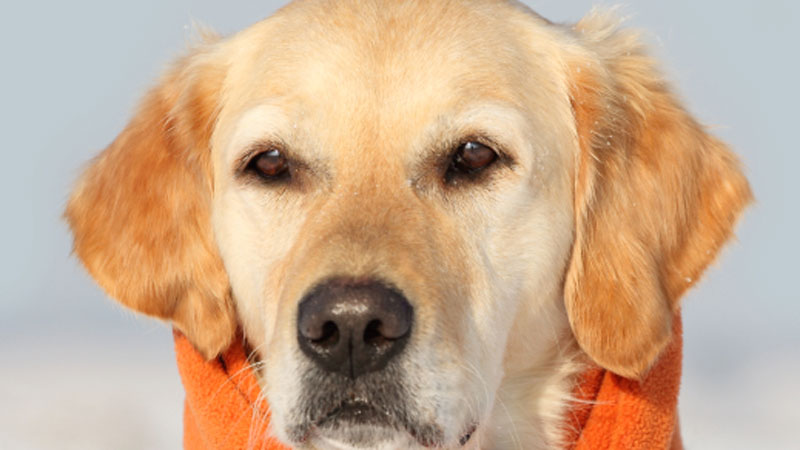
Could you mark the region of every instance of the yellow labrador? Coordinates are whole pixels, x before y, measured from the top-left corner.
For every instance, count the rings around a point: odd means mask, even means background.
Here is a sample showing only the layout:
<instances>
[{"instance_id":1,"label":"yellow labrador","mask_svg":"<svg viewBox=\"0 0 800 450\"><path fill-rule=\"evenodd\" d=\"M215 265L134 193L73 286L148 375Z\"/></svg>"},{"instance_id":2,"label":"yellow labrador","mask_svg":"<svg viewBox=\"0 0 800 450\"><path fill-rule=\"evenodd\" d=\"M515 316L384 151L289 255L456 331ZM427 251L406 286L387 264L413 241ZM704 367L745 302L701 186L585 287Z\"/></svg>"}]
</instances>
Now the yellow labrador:
<instances>
[{"instance_id":1,"label":"yellow labrador","mask_svg":"<svg viewBox=\"0 0 800 450\"><path fill-rule=\"evenodd\" d=\"M492 448L550 448L559 445L561 420L578 370L588 361L632 379L644 375L670 338L671 320L683 293L697 280L725 241L751 194L735 157L680 106L634 33L618 29L614 19L595 13L573 26L554 25L515 2L458 0L381 1L309 0L292 3L273 16L227 39L211 38L175 64L145 99L128 126L85 172L70 199L66 215L74 233L76 254L108 294L134 310L171 321L209 359L227 348L239 327L260 359L259 381L272 409L272 432L286 444L319 448L457 446L467 435Z\"/></svg>"}]
</instances>

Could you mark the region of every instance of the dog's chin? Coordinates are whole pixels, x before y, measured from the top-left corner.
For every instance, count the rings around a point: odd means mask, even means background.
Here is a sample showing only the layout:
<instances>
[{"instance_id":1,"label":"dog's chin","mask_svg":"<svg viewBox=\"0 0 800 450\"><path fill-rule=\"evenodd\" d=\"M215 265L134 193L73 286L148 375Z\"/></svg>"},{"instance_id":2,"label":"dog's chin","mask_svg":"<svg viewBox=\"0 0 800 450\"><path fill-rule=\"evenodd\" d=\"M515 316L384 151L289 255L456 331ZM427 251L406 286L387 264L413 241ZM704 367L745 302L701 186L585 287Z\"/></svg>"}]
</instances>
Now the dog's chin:
<instances>
[{"instance_id":1,"label":"dog's chin","mask_svg":"<svg viewBox=\"0 0 800 450\"><path fill-rule=\"evenodd\" d=\"M307 429L301 441L306 445L319 449L399 449L420 449L445 446L442 440L442 430L437 426L411 425L398 420L368 405L359 403L343 404L330 414ZM460 447L466 444L475 430L475 426L471 426L453 447Z\"/></svg>"},{"instance_id":2,"label":"dog's chin","mask_svg":"<svg viewBox=\"0 0 800 450\"><path fill-rule=\"evenodd\" d=\"M437 428L427 429L407 424L401 419L363 402L345 402L318 421L308 430L307 442L311 443L313 448L330 449L355 449L368 448L372 449L391 448L418 448L430 446L439 436L431 435Z\"/></svg>"},{"instance_id":3,"label":"dog's chin","mask_svg":"<svg viewBox=\"0 0 800 450\"><path fill-rule=\"evenodd\" d=\"M415 436L414 430L399 430L393 427L363 423L343 423L335 426L327 426L316 428L312 431L307 441L313 448L328 449L424 449L443 446L442 442L431 442L420 436ZM466 434L462 436L457 444L453 443L452 448L460 448L467 444L475 430L473 425Z\"/></svg>"},{"instance_id":4,"label":"dog's chin","mask_svg":"<svg viewBox=\"0 0 800 450\"><path fill-rule=\"evenodd\" d=\"M327 426L316 428L312 433L309 440L313 448L326 449L386 449L409 448L419 448L424 447L407 432L391 427L361 423L343 423L333 426Z\"/></svg>"}]
</instances>

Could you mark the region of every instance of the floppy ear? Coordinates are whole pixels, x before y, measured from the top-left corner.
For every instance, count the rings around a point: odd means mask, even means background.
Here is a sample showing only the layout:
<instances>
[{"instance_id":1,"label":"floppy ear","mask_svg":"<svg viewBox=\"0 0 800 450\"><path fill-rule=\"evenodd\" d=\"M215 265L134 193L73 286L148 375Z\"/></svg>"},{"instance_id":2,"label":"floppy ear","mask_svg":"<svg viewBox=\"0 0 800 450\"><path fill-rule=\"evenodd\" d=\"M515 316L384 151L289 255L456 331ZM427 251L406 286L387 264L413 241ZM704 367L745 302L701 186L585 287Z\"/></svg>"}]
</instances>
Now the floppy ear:
<instances>
[{"instance_id":1,"label":"floppy ear","mask_svg":"<svg viewBox=\"0 0 800 450\"><path fill-rule=\"evenodd\" d=\"M671 338L671 322L679 307L679 298L700 276L728 238L742 209L751 201L751 192L734 155L682 109L641 47L635 34L618 30L610 20L594 14L575 26L583 48L570 63L571 93L580 150L577 161L574 196L576 236L565 285L566 310L574 333L581 348L599 365L627 378L642 378Z\"/></svg>"},{"instance_id":2,"label":"floppy ear","mask_svg":"<svg viewBox=\"0 0 800 450\"><path fill-rule=\"evenodd\" d=\"M121 134L91 165L82 176L70 198L65 215L74 235L74 250L89 272L106 292L126 306L142 313L171 321L206 357L211 358L230 345L236 325L228 280L212 236L210 221L210 205L213 188L209 141L218 106L217 99L225 72L209 61L208 57L199 52L179 62L158 85L146 95L136 114Z\"/></svg>"}]
</instances>

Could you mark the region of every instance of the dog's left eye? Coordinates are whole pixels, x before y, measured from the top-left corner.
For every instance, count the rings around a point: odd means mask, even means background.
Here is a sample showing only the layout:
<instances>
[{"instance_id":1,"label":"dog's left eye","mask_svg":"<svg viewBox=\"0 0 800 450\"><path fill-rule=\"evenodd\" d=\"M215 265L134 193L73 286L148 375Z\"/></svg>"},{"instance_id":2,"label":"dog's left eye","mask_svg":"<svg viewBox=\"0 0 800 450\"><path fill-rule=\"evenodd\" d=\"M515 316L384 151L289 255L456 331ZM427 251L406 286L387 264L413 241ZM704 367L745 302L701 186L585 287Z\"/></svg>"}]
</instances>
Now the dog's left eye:
<instances>
[{"instance_id":1,"label":"dog's left eye","mask_svg":"<svg viewBox=\"0 0 800 450\"><path fill-rule=\"evenodd\" d=\"M473 175L491 166L497 160L498 155L494 150L489 147L477 142L469 141L459 146L453 156L447 171L446 178L450 179L459 175Z\"/></svg>"},{"instance_id":2,"label":"dog's left eye","mask_svg":"<svg viewBox=\"0 0 800 450\"><path fill-rule=\"evenodd\" d=\"M258 154L251 159L247 166L247 170L256 173L261 177L268 180L274 180L281 179L289 175L289 162L283 153L277 149L273 148Z\"/></svg>"}]
</instances>

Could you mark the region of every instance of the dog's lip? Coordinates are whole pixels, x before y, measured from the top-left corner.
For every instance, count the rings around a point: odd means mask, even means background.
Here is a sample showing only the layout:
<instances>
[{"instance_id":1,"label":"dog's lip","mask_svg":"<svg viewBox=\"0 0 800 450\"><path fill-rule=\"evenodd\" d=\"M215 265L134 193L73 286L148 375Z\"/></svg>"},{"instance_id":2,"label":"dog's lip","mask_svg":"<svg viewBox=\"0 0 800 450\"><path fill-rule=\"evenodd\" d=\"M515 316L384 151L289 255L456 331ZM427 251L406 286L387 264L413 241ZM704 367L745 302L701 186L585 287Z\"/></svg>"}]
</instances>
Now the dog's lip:
<instances>
[{"instance_id":1,"label":"dog's lip","mask_svg":"<svg viewBox=\"0 0 800 450\"><path fill-rule=\"evenodd\" d=\"M473 423L467 430L465 434L459 439L459 445L463 447L464 446L468 443L472 436L474 434L478 427L478 423Z\"/></svg>"},{"instance_id":2,"label":"dog's lip","mask_svg":"<svg viewBox=\"0 0 800 450\"><path fill-rule=\"evenodd\" d=\"M390 426L394 425L397 421L392 416L382 409L368 402L361 400L356 400L352 401L347 401L340 404L313 424L317 427L324 426L325 424L334 420L345 420L358 423L375 423Z\"/></svg>"},{"instance_id":3,"label":"dog's lip","mask_svg":"<svg viewBox=\"0 0 800 450\"><path fill-rule=\"evenodd\" d=\"M342 403L317 420L312 423L307 432L301 441L306 443L312 434L319 434L321 428L336 419L336 415L345 414L347 419L351 419L356 418L355 422L369 423L369 419L364 420L366 414L378 414L382 420L374 424L406 432L423 447L438 447L442 443L432 442L424 438L416 428L407 422L390 414L386 411L368 402L360 400L350 400Z\"/></svg>"},{"instance_id":4,"label":"dog's lip","mask_svg":"<svg viewBox=\"0 0 800 450\"><path fill-rule=\"evenodd\" d=\"M426 439L412 426L404 421L396 419L385 411L365 401L357 400L355 401L347 401L334 408L320 419L314 422L308 430L302 441L306 442L311 435L316 432L327 423L333 420L335 416L342 414L348 419L355 419L354 422L368 423L369 419L365 420L364 414L378 414L387 420L379 425L389 427L393 427L399 430L404 430L410 435L422 446L428 448L441 446L442 442L432 442ZM466 429L465 433L458 439L458 445L462 447L468 443L478 427L478 423L476 421Z\"/></svg>"}]
</instances>

